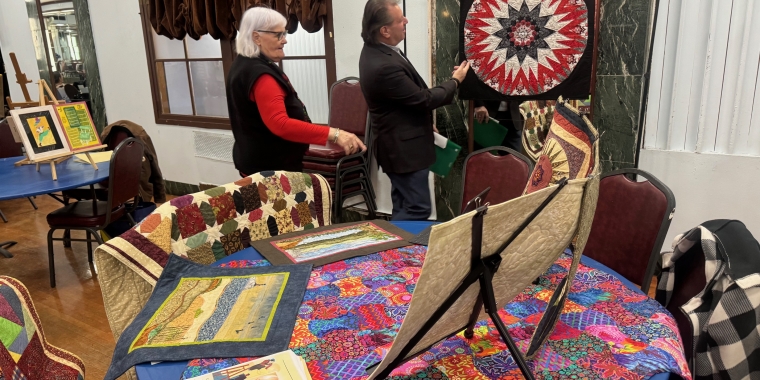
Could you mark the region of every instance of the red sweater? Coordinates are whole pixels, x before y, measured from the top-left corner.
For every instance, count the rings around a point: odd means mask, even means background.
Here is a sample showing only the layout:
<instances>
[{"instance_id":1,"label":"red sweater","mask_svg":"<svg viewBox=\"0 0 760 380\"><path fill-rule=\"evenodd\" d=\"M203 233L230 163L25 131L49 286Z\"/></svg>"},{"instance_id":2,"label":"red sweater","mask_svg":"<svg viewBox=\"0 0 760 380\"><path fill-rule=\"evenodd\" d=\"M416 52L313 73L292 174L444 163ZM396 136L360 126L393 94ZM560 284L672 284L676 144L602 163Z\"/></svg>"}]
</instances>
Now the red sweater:
<instances>
[{"instance_id":1,"label":"red sweater","mask_svg":"<svg viewBox=\"0 0 760 380\"><path fill-rule=\"evenodd\" d=\"M250 100L256 103L263 121L269 130L277 136L289 141L301 143L312 144L325 145L327 141L329 132L329 127L313 124L288 117L284 103L285 93L276 80L269 75L261 75L255 82L249 95Z\"/></svg>"}]
</instances>

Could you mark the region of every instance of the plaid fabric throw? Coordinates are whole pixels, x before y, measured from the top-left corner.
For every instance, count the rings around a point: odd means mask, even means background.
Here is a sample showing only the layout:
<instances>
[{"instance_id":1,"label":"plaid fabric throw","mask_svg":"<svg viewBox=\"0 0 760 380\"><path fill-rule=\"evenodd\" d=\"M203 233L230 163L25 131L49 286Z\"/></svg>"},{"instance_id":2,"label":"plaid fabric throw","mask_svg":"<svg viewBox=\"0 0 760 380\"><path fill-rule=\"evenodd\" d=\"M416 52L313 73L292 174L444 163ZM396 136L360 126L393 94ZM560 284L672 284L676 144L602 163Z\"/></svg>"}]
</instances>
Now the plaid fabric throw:
<instances>
[{"instance_id":1,"label":"plaid fabric throw","mask_svg":"<svg viewBox=\"0 0 760 380\"><path fill-rule=\"evenodd\" d=\"M671 300L678 267L686 264L697 248L704 252L706 285L702 291L680 307L692 324L693 346L685 348L692 351L691 369L695 379L760 379L760 293L760 273L748 269L747 264L738 269L736 264L760 261L755 252L738 252L726 249L728 237L735 239L749 238L757 244L748 232L742 236L716 233L705 227L708 222L674 238L673 251L662 253L663 269L658 286L656 298L666 307Z\"/></svg>"}]
</instances>

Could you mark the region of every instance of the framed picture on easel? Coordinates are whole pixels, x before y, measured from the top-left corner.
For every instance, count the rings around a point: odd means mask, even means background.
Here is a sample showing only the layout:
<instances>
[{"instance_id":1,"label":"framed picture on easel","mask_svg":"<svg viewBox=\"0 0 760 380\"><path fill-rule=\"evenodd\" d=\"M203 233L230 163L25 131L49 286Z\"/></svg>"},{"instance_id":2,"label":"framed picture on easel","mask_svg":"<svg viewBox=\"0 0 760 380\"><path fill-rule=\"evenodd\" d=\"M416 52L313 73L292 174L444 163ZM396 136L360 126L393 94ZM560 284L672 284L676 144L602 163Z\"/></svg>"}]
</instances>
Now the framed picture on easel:
<instances>
[{"instance_id":1,"label":"framed picture on easel","mask_svg":"<svg viewBox=\"0 0 760 380\"><path fill-rule=\"evenodd\" d=\"M73 103L64 103L53 105L60 121L65 135L71 149L75 152L102 145L101 141L93 122L89 111L85 102L77 102Z\"/></svg>"},{"instance_id":2,"label":"framed picture on easel","mask_svg":"<svg viewBox=\"0 0 760 380\"><path fill-rule=\"evenodd\" d=\"M24 146L28 160L32 162L54 157L71 152L70 146L53 107L49 106L34 107L15 110L10 110L14 126Z\"/></svg>"}]
</instances>

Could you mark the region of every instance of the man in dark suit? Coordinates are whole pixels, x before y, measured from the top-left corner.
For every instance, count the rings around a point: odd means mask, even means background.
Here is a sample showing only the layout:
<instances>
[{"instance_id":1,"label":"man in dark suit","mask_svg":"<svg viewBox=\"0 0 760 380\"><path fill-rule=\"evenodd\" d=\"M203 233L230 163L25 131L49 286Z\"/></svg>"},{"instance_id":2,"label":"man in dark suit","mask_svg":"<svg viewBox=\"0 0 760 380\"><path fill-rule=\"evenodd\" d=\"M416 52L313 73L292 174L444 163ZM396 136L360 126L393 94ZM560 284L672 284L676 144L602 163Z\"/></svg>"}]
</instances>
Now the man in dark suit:
<instances>
[{"instance_id":1,"label":"man in dark suit","mask_svg":"<svg viewBox=\"0 0 760 380\"><path fill-rule=\"evenodd\" d=\"M432 112L435 108L452 103L455 92L470 66L466 61L455 70L451 79L430 90L400 49L395 46L405 39L407 21L396 0L369 0L365 6L362 24L362 37L365 43L361 53L359 65L361 87L369 107L375 152L378 163L389 177L392 185L393 220L426 220L430 215L432 208L428 185L429 168L436 160L433 138L434 129Z\"/></svg>"}]
</instances>

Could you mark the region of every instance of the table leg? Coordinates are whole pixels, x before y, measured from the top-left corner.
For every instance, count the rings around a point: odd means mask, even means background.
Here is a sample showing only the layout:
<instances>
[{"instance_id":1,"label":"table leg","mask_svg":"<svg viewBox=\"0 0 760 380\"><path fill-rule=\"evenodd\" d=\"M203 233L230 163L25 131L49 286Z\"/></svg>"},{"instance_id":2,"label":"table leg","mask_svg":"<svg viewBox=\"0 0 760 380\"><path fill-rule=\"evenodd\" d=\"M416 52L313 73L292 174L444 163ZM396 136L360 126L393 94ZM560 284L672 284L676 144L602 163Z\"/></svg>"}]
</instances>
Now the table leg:
<instances>
[{"instance_id":1,"label":"table leg","mask_svg":"<svg viewBox=\"0 0 760 380\"><path fill-rule=\"evenodd\" d=\"M7 241L5 242L0 242L0 255L1 255L7 258L11 258L14 256L5 248L9 248L17 244L15 241Z\"/></svg>"}]
</instances>

